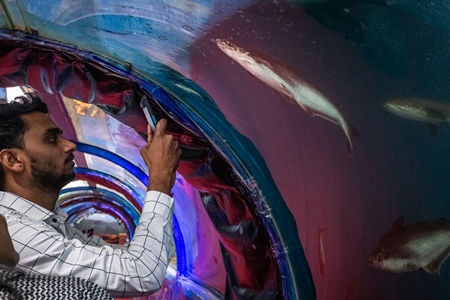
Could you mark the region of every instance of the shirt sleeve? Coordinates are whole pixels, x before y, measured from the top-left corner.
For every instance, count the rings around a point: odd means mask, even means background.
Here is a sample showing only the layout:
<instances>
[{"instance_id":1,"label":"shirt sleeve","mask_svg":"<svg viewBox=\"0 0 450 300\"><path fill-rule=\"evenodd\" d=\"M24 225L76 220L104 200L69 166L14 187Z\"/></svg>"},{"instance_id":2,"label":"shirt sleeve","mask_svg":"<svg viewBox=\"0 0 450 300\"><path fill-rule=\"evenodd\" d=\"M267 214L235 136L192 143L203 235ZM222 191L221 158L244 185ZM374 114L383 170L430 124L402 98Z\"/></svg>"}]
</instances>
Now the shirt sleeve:
<instances>
[{"instance_id":1,"label":"shirt sleeve","mask_svg":"<svg viewBox=\"0 0 450 300\"><path fill-rule=\"evenodd\" d=\"M68 239L48 224L44 222L35 221L31 223L30 219L22 218L7 217L8 227L16 250L21 255L18 267L27 272L33 274L60 276L72 276L89 280L106 289L113 298L122 297L136 297L151 294L159 290L164 279L167 267L174 251L173 231L172 227L173 217L173 199L166 194L154 191L148 191L138 226L135 231L133 238L127 247L114 248L107 244L92 245L92 243L86 244L76 239Z\"/></svg>"}]
</instances>

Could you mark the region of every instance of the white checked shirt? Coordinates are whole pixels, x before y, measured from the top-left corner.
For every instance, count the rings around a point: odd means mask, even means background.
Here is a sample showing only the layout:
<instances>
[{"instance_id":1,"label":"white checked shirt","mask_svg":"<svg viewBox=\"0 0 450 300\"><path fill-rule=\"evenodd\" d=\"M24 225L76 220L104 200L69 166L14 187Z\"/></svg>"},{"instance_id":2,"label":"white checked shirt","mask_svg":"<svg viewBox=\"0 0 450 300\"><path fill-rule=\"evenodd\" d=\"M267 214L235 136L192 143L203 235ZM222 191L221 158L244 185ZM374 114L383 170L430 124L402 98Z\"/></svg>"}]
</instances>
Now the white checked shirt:
<instances>
[{"instance_id":1,"label":"white checked shirt","mask_svg":"<svg viewBox=\"0 0 450 300\"><path fill-rule=\"evenodd\" d=\"M154 191L147 192L141 216L133 238L128 246L113 245L105 243L102 239L96 236L88 238L80 231L64 222L68 216L62 209L58 208L53 213L27 200L7 192L0 192L0 213L5 216L14 247L21 257L17 267L30 274L34 274L58 276L72 276L89 280L106 289L114 298L121 297L136 297L153 293L160 289L168 264L174 252L174 246L172 226L173 214L173 199L166 194Z\"/></svg>"}]
</instances>

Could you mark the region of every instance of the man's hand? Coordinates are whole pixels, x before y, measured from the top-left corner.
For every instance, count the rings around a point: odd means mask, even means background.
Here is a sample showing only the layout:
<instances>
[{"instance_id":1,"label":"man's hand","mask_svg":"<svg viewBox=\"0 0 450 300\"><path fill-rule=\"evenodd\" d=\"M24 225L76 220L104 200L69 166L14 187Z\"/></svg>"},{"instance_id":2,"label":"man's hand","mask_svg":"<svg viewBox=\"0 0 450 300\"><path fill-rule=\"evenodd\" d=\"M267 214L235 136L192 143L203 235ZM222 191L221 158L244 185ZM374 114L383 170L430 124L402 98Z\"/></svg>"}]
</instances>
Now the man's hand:
<instances>
[{"instance_id":1,"label":"man's hand","mask_svg":"<svg viewBox=\"0 0 450 300\"><path fill-rule=\"evenodd\" d=\"M148 133L147 144L142 148L140 152L149 170L149 179L148 190L159 191L169 195L174 184L176 176L176 170L178 166L181 154L181 150L178 145L178 141L174 140L172 135L166 134L167 120L162 119L157 123L155 133L148 125Z\"/></svg>"}]
</instances>

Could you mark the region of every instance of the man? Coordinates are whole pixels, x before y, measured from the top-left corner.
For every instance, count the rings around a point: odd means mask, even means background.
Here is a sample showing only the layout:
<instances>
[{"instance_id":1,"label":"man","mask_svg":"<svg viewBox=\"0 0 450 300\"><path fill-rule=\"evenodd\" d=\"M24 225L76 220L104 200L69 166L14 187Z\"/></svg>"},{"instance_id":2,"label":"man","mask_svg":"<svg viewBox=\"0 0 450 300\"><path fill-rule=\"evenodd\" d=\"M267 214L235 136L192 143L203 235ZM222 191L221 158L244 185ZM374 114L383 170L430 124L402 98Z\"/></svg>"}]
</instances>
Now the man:
<instances>
[{"instance_id":1,"label":"man","mask_svg":"<svg viewBox=\"0 0 450 300\"><path fill-rule=\"evenodd\" d=\"M92 282L83 279L72 277L65 277L43 276L37 275L31 276L27 276L19 270L13 268L19 260L19 254L14 250L11 238L10 238L6 221L4 217L0 214L0 299L7 300L35 299L38 300L68 299L77 300L112 300L109 294L104 290Z\"/></svg>"},{"instance_id":2,"label":"man","mask_svg":"<svg viewBox=\"0 0 450 300\"><path fill-rule=\"evenodd\" d=\"M60 276L72 276L89 280L104 288L114 297L135 297L153 293L160 289L170 259L174 251L172 227L173 209L173 199L169 196L175 180L175 172L179 162L181 151L172 136L165 133L167 121L162 119L157 125L154 133L148 127L148 143L141 150L141 154L149 169L149 181L148 190L140 219L133 238L128 246L109 245L97 237L87 237L81 232L65 223L66 216L61 209L55 207L60 190L74 178L74 158L75 144L61 136L62 132L48 115L47 107L35 94L28 94L9 104L0 105L0 213L5 216L13 243L20 256L18 267L27 273Z\"/></svg>"}]
</instances>

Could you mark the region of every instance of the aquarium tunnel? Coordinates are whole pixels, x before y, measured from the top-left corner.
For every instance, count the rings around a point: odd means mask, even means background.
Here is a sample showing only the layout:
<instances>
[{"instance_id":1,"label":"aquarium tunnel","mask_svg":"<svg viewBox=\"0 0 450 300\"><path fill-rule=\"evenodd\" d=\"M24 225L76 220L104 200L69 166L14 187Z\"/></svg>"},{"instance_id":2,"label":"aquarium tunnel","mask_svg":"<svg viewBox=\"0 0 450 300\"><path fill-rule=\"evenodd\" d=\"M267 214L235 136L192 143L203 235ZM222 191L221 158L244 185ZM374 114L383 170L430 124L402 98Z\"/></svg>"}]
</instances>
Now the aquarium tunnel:
<instances>
[{"instance_id":1,"label":"aquarium tunnel","mask_svg":"<svg viewBox=\"0 0 450 300\"><path fill-rule=\"evenodd\" d=\"M332 300L449 299L450 263L446 262L450 249L450 193L448 171L450 167L450 19L450 6L447 1L403 0L131 0L0 0L0 102L7 102L28 91L34 91L48 104L51 116L64 132L64 136L76 143L75 166L76 178L62 190L57 204L68 213L68 222L89 235L99 235L110 243L125 244L133 237L145 196L148 172L139 150L146 142L147 122L139 102L147 98L157 118L168 119L168 132L178 140L182 153L174 189L176 254L172 259L161 290L154 295L134 299L267 299Z\"/></svg>"}]
</instances>

